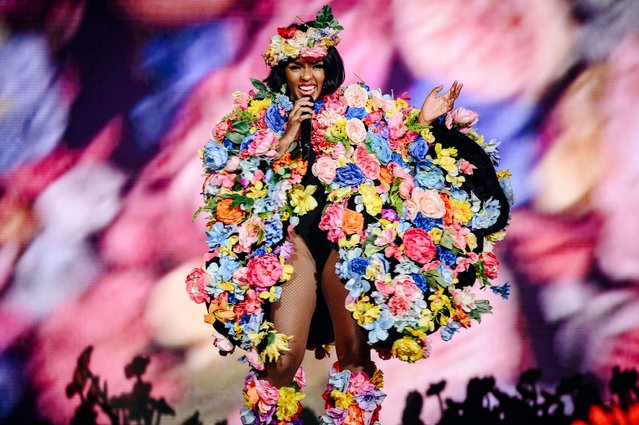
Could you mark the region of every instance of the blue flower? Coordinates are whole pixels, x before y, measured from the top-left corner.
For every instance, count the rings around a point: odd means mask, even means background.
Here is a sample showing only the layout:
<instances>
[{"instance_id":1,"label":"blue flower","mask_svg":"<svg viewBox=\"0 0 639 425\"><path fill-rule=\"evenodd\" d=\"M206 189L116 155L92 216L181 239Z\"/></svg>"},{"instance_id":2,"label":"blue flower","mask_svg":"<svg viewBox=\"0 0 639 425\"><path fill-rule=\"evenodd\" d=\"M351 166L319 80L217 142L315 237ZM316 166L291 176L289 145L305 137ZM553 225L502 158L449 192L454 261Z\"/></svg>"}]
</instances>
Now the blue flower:
<instances>
[{"instance_id":1,"label":"blue flower","mask_svg":"<svg viewBox=\"0 0 639 425\"><path fill-rule=\"evenodd\" d=\"M352 273L356 273L358 275L363 275L366 273L366 269L370 263L371 262L367 259L361 257L357 258L356 258L349 262L349 268Z\"/></svg>"},{"instance_id":2,"label":"blue flower","mask_svg":"<svg viewBox=\"0 0 639 425\"><path fill-rule=\"evenodd\" d=\"M365 109L366 108L359 108L349 107L346 112L345 116L347 119L356 118L361 119L365 118L368 114Z\"/></svg>"},{"instance_id":3,"label":"blue flower","mask_svg":"<svg viewBox=\"0 0 639 425\"><path fill-rule=\"evenodd\" d=\"M433 165L428 161L426 161L432 165L425 167L418 167L420 171L418 171L415 177L415 182L420 188L425 189L429 189L438 190L444 187L444 183L445 179L441 169Z\"/></svg>"},{"instance_id":4,"label":"blue flower","mask_svg":"<svg viewBox=\"0 0 639 425\"><path fill-rule=\"evenodd\" d=\"M373 344L387 339L389 335L387 331L393 327L394 321L390 312L387 308L382 308L380 315L378 319L370 323L365 324L361 327L369 331L368 336L368 343Z\"/></svg>"},{"instance_id":5,"label":"blue flower","mask_svg":"<svg viewBox=\"0 0 639 425\"><path fill-rule=\"evenodd\" d=\"M265 222L265 244L268 246L272 246L278 243L283 237L283 225L279 214L275 214L267 219Z\"/></svg>"},{"instance_id":6,"label":"blue flower","mask_svg":"<svg viewBox=\"0 0 639 425\"><path fill-rule=\"evenodd\" d=\"M500 286L492 286L491 289L494 293L500 295L502 299L508 299L510 292L511 287L510 283L506 283Z\"/></svg>"},{"instance_id":7,"label":"blue flower","mask_svg":"<svg viewBox=\"0 0 639 425\"><path fill-rule=\"evenodd\" d=\"M268 253L265 247L261 247L259 248L258 248L253 251L253 255L256 257L262 256Z\"/></svg>"},{"instance_id":8,"label":"blue flower","mask_svg":"<svg viewBox=\"0 0 639 425\"><path fill-rule=\"evenodd\" d=\"M283 94L279 94L276 99L276 103L279 107L284 109L286 112L290 112L294 106L292 102L288 96Z\"/></svg>"},{"instance_id":9,"label":"blue flower","mask_svg":"<svg viewBox=\"0 0 639 425\"><path fill-rule=\"evenodd\" d=\"M436 227L441 227L442 219L436 219L424 216L420 211L413 221L414 224L422 229L427 232Z\"/></svg>"},{"instance_id":10,"label":"blue flower","mask_svg":"<svg viewBox=\"0 0 639 425\"><path fill-rule=\"evenodd\" d=\"M446 248L444 248L438 245L437 248L439 258L445 265L449 267L453 266L456 262L456 257L452 252L452 251Z\"/></svg>"},{"instance_id":11,"label":"blue flower","mask_svg":"<svg viewBox=\"0 0 639 425\"><path fill-rule=\"evenodd\" d=\"M216 248L220 246L224 246L229 238L233 232L233 227L225 225L221 222L216 222L206 234L206 242L209 247L210 251L212 251Z\"/></svg>"},{"instance_id":12,"label":"blue flower","mask_svg":"<svg viewBox=\"0 0 639 425\"><path fill-rule=\"evenodd\" d=\"M452 284L453 280L453 270L444 264L440 263L437 268L439 273L441 277L444 281L446 285L448 285Z\"/></svg>"},{"instance_id":13,"label":"blue flower","mask_svg":"<svg viewBox=\"0 0 639 425\"><path fill-rule=\"evenodd\" d=\"M345 370L340 372L334 373L329 376L328 384L335 390L341 392L345 392L349 381L351 372L349 370Z\"/></svg>"},{"instance_id":14,"label":"blue flower","mask_svg":"<svg viewBox=\"0 0 639 425\"><path fill-rule=\"evenodd\" d=\"M265 115L265 120L267 127L277 134L282 134L286 120L286 116L280 112L280 107L276 104L271 104L267 109Z\"/></svg>"},{"instance_id":15,"label":"blue flower","mask_svg":"<svg viewBox=\"0 0 639 425\"><path fill-rule=\"evenodd\" d=\"M368 292L371 288L370 284L367 280L360 277L356 277L354 278L350 278L344 286L348 290L350 295L354 298L358 298L363 293Z\"/></svg>"},{"instance_id":16,"label":"blue flower","mask_svg":"<svg viewBox=\"0 0 639 425\"><path fill-rule=\"evenodd\" d=\"M218 171L224 168L228 160L228 152L226 148L215 140L211 139L207 143L204 150L204 165L207 171Z\"/></svg>"},{"instance_id":17,"label":"blue flower","mask_svg":"<svg viewBox=\"0 0 639 425\"><path fill-rule=\"evenodd\" d=\"M231 281L233 272L240 266L240 262L235 260L229 256L221 256L219 260L220 266L218 272L223 281Z\"/></svg>"},{"instance_id":18,"label":"blue flower","mask_svg":"<svg viewBox=\"0 0 639 425\"><path fill-rule=\"evenodd\" d=\"M350 163L345 166L337 168L337 174L334 183L341 187L356 186L364 181L364 176L360 168L356 164Z\"/></svg>"},{"instance_id":19,"label":"blue flower","mask_svg":"<svg viewBox=\"0 0 639 425\"><path fill-rule=\"evenodd\" d=\"M452 339L453 335L460 327L460 323L455 321L450 321L447 325L442 328L441 328L440 332L441 338L445 341L449 341Z\"/></svg>"},{"instance_id":20,"label":"blue flower","mask_svg":"<svg viewBox=\"0 0 639 425\"><path fill-rule=\"evenodd\" d=\"M239 149L240 151L248 149L249 144L253 141L254 135L254 133L245 137L242 141Z\"/></svg>"},{"instance_id":21,"label":"blue flower","mask_svg":"<svg viewBox=\"0 0 639 425\"><path fill-rule=\"evenodd\" d=\"M367 138L368 146L374 154L375 154L382 164L386 165L391 159L392 151L388 143L387 139L383 137L379 133L375 133L370 130L367 134Z\"/></svg>"},{"instance_id":22,"label":"blue flower","mask_svg":"<svg viewBox=\"0 0 639 425\"><path fill-rule=\"evenodd\" d=\"M321 109L324 106L325 102L320 100L316 100L314 104L314 113L317 114Z\"/></svg>"},{"instance_id":23,"label":"blue flower","mask_svg":"<svg viewBox=\"0 0 639 425\"><path fill-rule=\"evenodd\" d=\"M498 201L492 198L484 202L484 208L475 214L473 216L470 222L470 227L473 229L483 229L488 228L497 222L500 215L500 205Z\"/></svg>"},{"instance_id":24,"label":"blue flower","mask_svg":"<svg viewBox=\"0 0 639 425\"><path fill-rule=\"evenodd\" d=\"M391 156L391 160L401 166L406 169L409 169L409 165L408 163L404 161L403 157L398 153L397 152L393 152Z\"/></svg>"},{"instance_id":25,"label":"blue flower","mask_svg":"<svg viewBox=\"0 0 639 425\"><path fill-rule=\"evenodd\" d=\"M418 160L422 160L427 153L429 148L428 144L425 140L418 136L410 145L408 149L409 153Z\"/></svg>"},{"instance_id":26,"label":"blue flower","mask_svg":"<svg viewBox=\"0 0 639 425\"><path fill-rule=\"evenodd\" d=\"M424 295L425 294L429 291L429 288L428 283L426 279L422 274L418 273L414 273L410 275L413 279L416 285Z\"/></svg>"}]
</instances>

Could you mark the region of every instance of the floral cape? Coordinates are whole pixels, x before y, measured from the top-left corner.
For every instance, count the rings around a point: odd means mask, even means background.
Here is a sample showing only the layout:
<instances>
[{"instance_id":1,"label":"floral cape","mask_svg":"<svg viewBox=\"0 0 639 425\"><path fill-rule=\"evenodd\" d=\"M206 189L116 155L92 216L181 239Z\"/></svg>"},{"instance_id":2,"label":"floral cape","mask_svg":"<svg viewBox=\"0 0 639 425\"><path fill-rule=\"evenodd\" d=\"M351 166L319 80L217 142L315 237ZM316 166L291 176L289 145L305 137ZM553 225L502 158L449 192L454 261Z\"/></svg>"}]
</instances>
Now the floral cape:
<instances>
[{"instance_id":1,"label":"floral cape","mask_svg":"<svg viewBox=\"0 0 639 425\"><path fill-rule=\"evenodd\" d=\"M205 172L203 191L204 204L196 213L208 213L206 239L209 249L206 266L194 269L185 281L192 301L209 304L205 322L210 323L224 336L216 336L216 346L225 353L236 345L248 351L247 360L258 369L288 349L289 336L277 332L272 322L266 320L264 307L280 298L282 286L294 272L288 261L294 248L287 235L303 215L316 208L323 208L319 227L340 251L336 272L349 292L345 305L359 325L367 331L369 344L384 358L394 357L410 362L428 357L430 350L429 335L438 332L447 341L457 329L470 327L471 321L492 310L488 300L477 299L478 290L489 287L506 298L509 285L493 286L499 263L491 248L506 234L503 230L484 235L480 230L492 227L505 209L496 198L482 199L462 188L476 168L453 147L444 148L433 135L432 128L418 123L418 110L410 106L405 99L385 95L362 84L352 84L315 102L312 138L316 158L311 171L295 143L283 157L277 158L276 148L286 126L287 114L293 106L286 94L270 92L259 80L253 80L255 91L234 94L234 108L216 126L201 155ZM444 125L462 132L485 150L495 166L499 165L498 142L486 140L473 129L478 114L459 107L447 114ZM496 173L509 205L513 203L508 171ZM313 172L324 187L300 185L305 172ZM327 194L328 204L319 207L312 194L323 190ZM474 269L473 284L460 286L460 275Z\"/></svg>"}]
</instances>

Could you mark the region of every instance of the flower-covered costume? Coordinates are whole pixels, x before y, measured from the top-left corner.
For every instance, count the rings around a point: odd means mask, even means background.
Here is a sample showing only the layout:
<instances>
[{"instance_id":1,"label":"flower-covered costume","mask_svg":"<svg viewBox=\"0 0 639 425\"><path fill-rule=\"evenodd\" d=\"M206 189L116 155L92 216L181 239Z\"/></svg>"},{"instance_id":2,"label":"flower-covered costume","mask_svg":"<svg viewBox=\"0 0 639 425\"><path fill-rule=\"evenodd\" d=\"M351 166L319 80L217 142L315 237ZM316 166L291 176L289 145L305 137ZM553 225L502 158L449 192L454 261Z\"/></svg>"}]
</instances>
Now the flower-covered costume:
<instances>
[{"instance_id":1,"label":"flower-covered costume","mask_svg":"<svg viewBox=\"0 0 639 425\"><path fill-rule=\"evenodd\" d=\"M257 91L236 95L235 110L220 122L202 154L206 172L203 210L209 213L207 240L210 250L206 269L195 269L186 282L193 300L210 303L206 320L234 344L252 353L260 362L271 361L287 348L288 336L279 333L268 319L268 305L280 297L281 285L294 273L287 261L293 248L287 239L288 227L302 223L298 230L322 267L331 245L318 243L324 236L340 253L336 272L350 293L346 307L360 326L367 331L369 344L384 358L393 356L411 363L428 355L430 347L427 336L439 330L445 340L491 309L487 300L477 300L477 290L492 286L491 280L497 276L498 260L492 252L493 244L503 237L511 202L507 173L494 171L499 159L496 142L485 140L471 128L472 124L459 108L448 115L447 120L431 127L418 124L418 111L401 98L395 99L356 83L316 101L312 138L313 154L295 144L282 158L276 158L275 148L285 128L286 114L292 105L286 96L272 92L255 80ZM314 348L330 341L331 334L319 339L317 329L311 330ZM330 317L317 316L321 329L330 328ZM505 296L507 286L492 288Z\"/></svg>"}]
</instances>

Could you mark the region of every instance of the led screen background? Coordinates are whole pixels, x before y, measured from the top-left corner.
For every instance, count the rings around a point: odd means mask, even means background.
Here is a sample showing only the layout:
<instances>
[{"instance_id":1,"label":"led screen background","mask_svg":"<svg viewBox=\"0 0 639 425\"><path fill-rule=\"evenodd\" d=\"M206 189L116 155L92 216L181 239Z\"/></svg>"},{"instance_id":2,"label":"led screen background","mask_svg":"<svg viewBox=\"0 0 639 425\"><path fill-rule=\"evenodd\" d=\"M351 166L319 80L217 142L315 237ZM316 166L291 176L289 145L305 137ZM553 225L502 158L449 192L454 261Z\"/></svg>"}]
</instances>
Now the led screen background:
<instances>
[{"instance_id":1,"label":"led screen background","mask_svg":"<svg viewBox=\"0 0 639 425\"><path fill-rule=\"evenodd\" d=\"M202 172L197 151L205 144L216 121L229 111L233 91L250 89L249 77L264 78L269 71L260 58L276 28L300 18L312 20L322 1L137 1L0 1L0 366L0 419L35 417L66 424L78 403L63 393L83 348L93 344L92 369L108 382L112 395L131 387L121 369L136 354L149 354L153 394L166 397L176 410L175 424L197 411L208 424L226 418L236 425L245 367L234 361L241 352L222 359L211 344L210 332L202 320L204 306L192 304L184 290L184 278L206 253L203 220L191 220L199 204ZM509 302L489 294L495 313L445 343L435 336L431 358L412 365L391 361L378 363L386 374L387 401L382 412L382 424L399 423L406 393L446 379L448 397L461 396L470 377L493 375L508 388L527 367L540 366L548 383L576 371L588 371L605 382L613 365L633 367L639 364L639 190L639 29L639 7L637 1L568 0L355 0L330 2L345 31L339 49L345 61L347 84L361 80L396 96L406 94L417 107L433 87L458 80L465 85L456 104L479 112L479 132L501 141L502 167L511 169L516 202L506 240L497 250L502 263L498 282L513 284ZM325 377L332 359L314 360L310 351L304 363L310 377L306 405L319 412ZM440 410L435 400L426 399L423 420L432 423Z\"/></svg>"}]
</instances>

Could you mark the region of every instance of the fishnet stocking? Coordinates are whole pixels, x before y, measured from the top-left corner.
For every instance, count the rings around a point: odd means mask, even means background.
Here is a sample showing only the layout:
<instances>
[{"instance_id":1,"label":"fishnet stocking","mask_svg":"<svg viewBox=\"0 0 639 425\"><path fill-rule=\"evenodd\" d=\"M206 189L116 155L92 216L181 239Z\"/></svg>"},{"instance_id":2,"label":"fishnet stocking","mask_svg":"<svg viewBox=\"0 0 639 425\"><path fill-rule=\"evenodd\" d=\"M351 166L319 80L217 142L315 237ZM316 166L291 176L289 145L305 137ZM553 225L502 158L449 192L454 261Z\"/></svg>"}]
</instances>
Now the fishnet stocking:
<instances>
[{"instance_id":1,"label":"fishnet stocking","mask_svg":"<svg viewBox=\"0 0 639 425\"><path fill-rule=\"evenodd\" d=\"M290 384L295 373L301 364L305 353L311 321L317 300L317 288L316 265L311 253L304 241L297 233L291 231L291 237L295 250L288 262L294 267L294 271L289 281L282 285L282 294L280 299L272 305L270 315L277 332L294 336L289 342L290 351L284 352L277 361L266 364L265 378L272 384L279 387Z\"/></svg>"},{"instance_id":2,"label":"fishnet stocking","mask_svg":"<svg viewBox=\"0 0 639 425\"><path fill-rule=\"evenodd\" d=\"M322 272L321 285L322 293L326 301L333 324L335 337L335 345L340 368L355 371L364 371L370 375L374 372L375 367L371 360L370 349L367 343L367 336L365 330L359 326L353 318L350 311L346 310L345 303L348 291L335 273L335 267L339 259L336 249L332 250Z\"/></svg>"}]
</instances>

